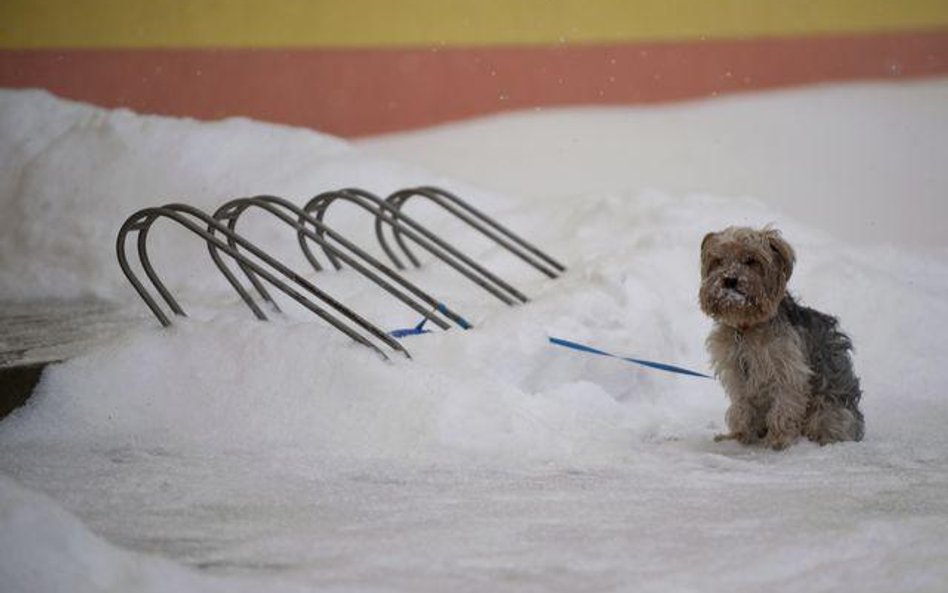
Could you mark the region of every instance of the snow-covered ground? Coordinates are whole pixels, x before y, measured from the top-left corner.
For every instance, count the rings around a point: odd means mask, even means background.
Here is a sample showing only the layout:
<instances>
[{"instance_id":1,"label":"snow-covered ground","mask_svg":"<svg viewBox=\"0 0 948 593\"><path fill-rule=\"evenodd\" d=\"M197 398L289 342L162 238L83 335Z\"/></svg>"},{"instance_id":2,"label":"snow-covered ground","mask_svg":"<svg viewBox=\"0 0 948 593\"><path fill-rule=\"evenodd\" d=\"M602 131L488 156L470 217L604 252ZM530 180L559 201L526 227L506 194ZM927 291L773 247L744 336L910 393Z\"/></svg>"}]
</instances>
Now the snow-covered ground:
<instances>
[{"instance_id":1,"label":"snow-covered ground","mask_svg":"<svg viewBox=\"0 0 948 593\"><path fill-rule=\"evenodd\" d=\"M0 92L0 300L101 299L142 315L140 327L48 371L28 405L0 423L0 581L5 591L759 591L943 591L948 589L948 372L948 256L944 231L948 182L948 81L909 85L831 87L648 109L544 110L353 143L307 131L238 120L204 123L97 110L34 92ZM413 358L385 361L300 309L270 323L257 322L230 292L197 241L167 224L153 231L154 262L192 317L161 331L131 290L114 260L114 235L125 217L141 207L182 200L211 210L228 199L265 192L301 202L324 190L357 185L381 194L424 183L452 189L566 263L569 272L552 281L492 246L473 240L453 221L419 203L407 206L532 297L526 306L506 307L432 259L408 276L473 321L475 327L404 338ZM726 400L717 382L665 373L549 346L548 335L574 339L613 352L706 370L703 340L710 325L697 308L697 250L704 233L731 224L760 225L775 222L799 254L791 288L806 304L835 313L856 344L867 420L866 441L825 447L802 443L780 453L711 440L722 424ZM345 271L307 275L386 329L412 326L419 316ZM242 223L242 231L303 271L295 236L261 214ZM342 204L328 215L332 225L373 248L367 214Z\"/></svg>"}]
</instances>

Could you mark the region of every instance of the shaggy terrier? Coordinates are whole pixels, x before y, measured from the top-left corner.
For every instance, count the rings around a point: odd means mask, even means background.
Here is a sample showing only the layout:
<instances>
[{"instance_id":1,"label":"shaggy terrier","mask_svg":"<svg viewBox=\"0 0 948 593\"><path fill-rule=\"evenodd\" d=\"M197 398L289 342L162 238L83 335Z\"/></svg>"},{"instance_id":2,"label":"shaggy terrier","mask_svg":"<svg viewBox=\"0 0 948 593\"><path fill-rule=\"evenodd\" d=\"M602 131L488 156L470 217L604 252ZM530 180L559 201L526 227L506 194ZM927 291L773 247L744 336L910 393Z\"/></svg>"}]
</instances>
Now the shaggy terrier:
<instances>
[{"instance_id":1,"label":"shaggy terrier","mask_svg":"<svg viewBox=\"0 0 948 593\"><path fill-rule=\"evenodd\" d=\"M760 230L731 226L723 231L706 235L701 244L701 286L699 296L702 310L716 322L707 342L713 369L731 401L725 417L729 433L715 437L716 441L734 439L745 445L760 442L776 450L789 446L801 435L820 444L863 439L864 417L857 407L862 393L848 352L853 348L850 339L838 329L836 318L798 304L785 290L795 262L794 251L777 230L767 227Z\"/></svg>"}]
</instances>

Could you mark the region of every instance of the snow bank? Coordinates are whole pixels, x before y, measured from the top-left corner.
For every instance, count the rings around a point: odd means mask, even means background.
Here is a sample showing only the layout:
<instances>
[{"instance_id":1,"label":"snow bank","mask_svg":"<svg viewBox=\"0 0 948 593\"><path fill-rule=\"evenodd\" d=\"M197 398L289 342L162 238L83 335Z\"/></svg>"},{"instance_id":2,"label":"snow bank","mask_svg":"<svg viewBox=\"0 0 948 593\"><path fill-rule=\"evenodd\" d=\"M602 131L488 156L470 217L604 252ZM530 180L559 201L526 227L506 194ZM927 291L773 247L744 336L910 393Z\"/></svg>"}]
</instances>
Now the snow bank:
<instances>
[{"instance_id":1,"label":"snow bank","mask_svg":"<svg viewBox=\"0 0 948 593\"><path fill-rule=\"evenodd\" d=\"M325 134L239 119L208 123L140 115L124 110L108 111L57 99L44 92L0 90L0 205L4 214L0 222L0 300L101 298L121 302L132 295L115 263L115 237L124 219L140 208L184 201L211 212L229 199L262 194L280 195L301 203L324 190L355 186L379 192L431 177L420 169L354 153L348 143ZM173 228L156 237L166 268L174 272L177 262L204 258L201 248ZM191 268L186 277L169 277L173 288L212 291L218 286L212 266ZM256 238L265 244L274 227L259 226Z\"/></svg>"},{"instance_id":2,"label":"snow bank","mask_svg":"<svg viewBox=\"0 0 948 593\"><path fill-rule=\"evenodd\" d=\"M939 248L943 256L948 243L943 222L948 216L948 169L943 163L948 147L948 123L943 106L948 102L948 83L941 81L891 84L857 84L724 97L716 100L643 109L611 108L541 109L492 117L410 133L359 141L358 146L374 154L393 157L497 190L532 197L591 194L622 189L632 193L657 188L680 195L697 192L728 196L753 196L811 226L860 244L888 243ZM472 146L477 147L476 166L471 166Z\"/></svg>"},{"instance_id":3,"label":"snow bank","mask_svg":"<svg viewBox=\"0 0 948 593\"><path fill-rule=\"evenodd\" d=\"M547 174L523 159L511 159L535 191L516 196L506 188L494 143L471 138L477 124L377 142L416 164L407 165L314 133L237 120L207 124L92 109L33 93L0 91L4 211L0 275L0 299L102 297L139 308L112 258L114 232L133 209L182 198L209 209L234 196L276 192L299 203L318 191L357 184L384 195L400 187L436 183L458 191L567 264L567 275L551 281L494 248L471 241L470 250L533 298L526 306L506 307L430 261L409 276L475 323L474 330L438 332L404 339L414 359L384 361L299 310L271 323L256 323L205 262L202 248L169 232L153 249L193 317L161 332L152 320L102 347L48 369L30 403L0 424L0 529L0 572L23 590L61 590L68 581L105 591L115 582L150 591L163 574L186 590L213 590L219 584L158 556L249 586L411 591L628 589L660 591L859 588L864 591L940 591L948 581L948 479L944 358L948 351L948 264L939 249L909 249L881 241L853 244L755 198L638 188L616 168L604 181L596 164L611 159L628 117L686 118L696 127L722 125L715 106L518 116L489 120L487 136L524 144L525 129L589 127L583 136L610 138L603 125L611 119L615 136L570 168L577 185L551 187L567 167L553 157ZM868 430L866 442L820 448L804 442L782 453L711 442L723 421L725 399L715 381L662 374L622 362L555 348L545 343L549 334L588 343L605 350L705 370L703 340L710 326L697 307L698 246L705 232L731 224L770 224L779 226L800 256L790 287L805 303L837 314L856 344ZM865 117L863 132L840 137L844 154L887 137L877 120L900 121L915 106L926 105L934 129L944 120L943 84L877 92L892 101ZM351 272L324 272L310 277L385 328L413 326L418 316L364 286ZM741 99L742 105L763 120L823 101L845 121L844 104L863 101L870 89L856 88ZM294 236L261 220L247 232L299 266ZM355 235L368 226L366 217L342 209L332 223ZM841 193L841 206L856 212L864 198L862 180ZM691 159L668 156L667 170L694 176ZM912 191L929 196L944 186L937 172ZM922 141L899 158L921 163L929 147ZM47 557L63 559L37 582L34 568ZM22 532L44 534L7 555ZM732 133L745 134L758 123L749 115ZM891 184L892 169L865 171ZM441 169L428 146L441 146Z\"/></svg>"},{"instance_id":4,"label":"snow bank","mask_svg":"<svg viewBox=\"0 0 948 593\"><path fill-rule=\"evenodd\" d=\"M264 585L253 580L228 579L200 574L170 561L118 549L90 532L80 521L44 495L24 488L8 477L0 475L0 550L4 551L0 565L0 576L6 592L36 592L71 591L77 593L105 591L130 591L144 592L182 591L226 592L255 591ZM301 591L303 589L280 587L281 591Z\"/></svg>"}]
</instances>

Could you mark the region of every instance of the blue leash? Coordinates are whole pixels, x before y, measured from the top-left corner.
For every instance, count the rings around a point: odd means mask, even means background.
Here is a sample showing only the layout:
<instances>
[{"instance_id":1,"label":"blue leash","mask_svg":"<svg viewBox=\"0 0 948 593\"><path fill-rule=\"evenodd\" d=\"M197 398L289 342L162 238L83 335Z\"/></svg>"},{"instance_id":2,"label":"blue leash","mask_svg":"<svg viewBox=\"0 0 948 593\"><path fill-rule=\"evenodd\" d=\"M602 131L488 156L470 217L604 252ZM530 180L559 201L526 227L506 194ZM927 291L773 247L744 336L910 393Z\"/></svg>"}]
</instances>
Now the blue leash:
<instances>
[{"instance_id":1,"label":"blue leash","mask_svg":"<svg viewBox=\"0 0 948 593\"><path fill-rule=\"evenodd\" d=\"M614 358L662 371L703 378L713 378L705 374L668 364L635 358L617 356L576 342L554 337L548 337L551 344L587 353ZM424 327L429 318L423 318L417 325L411 328L397 329L388 333L393 337L400 338L412 335L419 335L432 332ZM463 319L465 330L471 326ZM445 306L439 305L438 309L440 310Z\"/></svg>"},{"instance_id":2,"label":"blue leash","mask_svg":"<svg viewBox=\"0 0 948 593\"><path fill-rule=\"evenodd\" d=\"M417 325L411 328L397 329L389 332L389 335L395 338L400 338L411 335L418 335L426 333L431 333L432 330L424 329L424 325L429 320L425 316Z\"/></svg>"},{"instance_id":3,"label":"blue leash","mask_svg":"<svg viewBox=\"0 0 948 593\"><path fill-rule=\"evenodd\" d=\"M418 335L432 332L430 331L432 330L424 329L424 326L429 319L425 316L417 325L411 328L397 329L389 332L389 335L396 338L400 338L411 335ZM471 325L463 318L457 317L458 322L462 329L470 329ZM444 313L448 313L446 306L440 302L435 308L439 312Z\"/></svg>"},{"instance_id":4,"label":"blue leash","mask_svg":"<svg viewBox=\"0 0 948 593\"><path fill-rule=\"evenodd\" d=\"M713 378L705 374L675 366L663 363L640 359L627 357L622 357L593 348L589 346L559 338L553 337L548 337L551 344L568 348L582 352L615 358L647 367L668 372L704 378Z\"/></svg>"}]
</instances>

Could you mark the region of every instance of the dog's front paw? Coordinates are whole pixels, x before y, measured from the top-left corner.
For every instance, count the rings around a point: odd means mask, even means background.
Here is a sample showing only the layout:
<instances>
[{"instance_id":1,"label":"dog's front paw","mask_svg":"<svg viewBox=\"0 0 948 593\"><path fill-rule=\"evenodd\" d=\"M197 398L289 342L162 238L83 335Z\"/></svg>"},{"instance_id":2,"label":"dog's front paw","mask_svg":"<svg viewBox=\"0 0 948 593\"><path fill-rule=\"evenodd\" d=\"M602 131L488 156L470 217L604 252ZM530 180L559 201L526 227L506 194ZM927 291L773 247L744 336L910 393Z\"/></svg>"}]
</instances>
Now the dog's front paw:
<instances>
[{"instance_id":1,"label":"dog's front paw","mask_svg":"<svg viewBox=\"0 0 948 593\"><path fill-rule=\"evenodd\" d=\"M732 440L735 440L742 444L747 445L753 443L755 439L742 432L730 432L732 433L719 434L714 436L714 442L720 442Z\"/></svg>"},{"instance_id":2,"label":"dog's front paw","mask_svg":"<svg viewBox=\"0 0 948 593\"><path fill-rule=\"evenodd\" d=\"M788 435L777 433L769 432L765 440L765 445L774 450L779 451L787 448L795 442L795 438Z\"/></svg>"}]
</instances>

